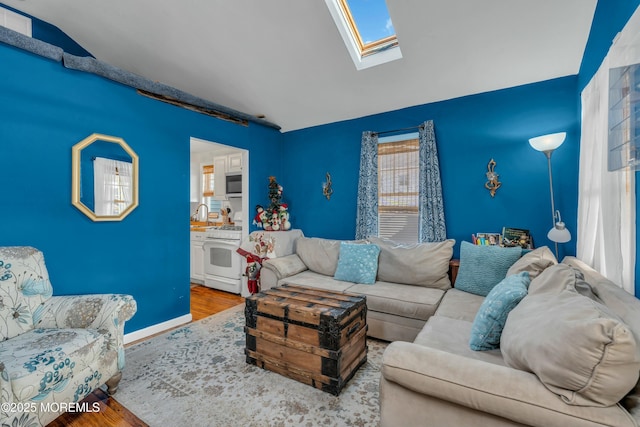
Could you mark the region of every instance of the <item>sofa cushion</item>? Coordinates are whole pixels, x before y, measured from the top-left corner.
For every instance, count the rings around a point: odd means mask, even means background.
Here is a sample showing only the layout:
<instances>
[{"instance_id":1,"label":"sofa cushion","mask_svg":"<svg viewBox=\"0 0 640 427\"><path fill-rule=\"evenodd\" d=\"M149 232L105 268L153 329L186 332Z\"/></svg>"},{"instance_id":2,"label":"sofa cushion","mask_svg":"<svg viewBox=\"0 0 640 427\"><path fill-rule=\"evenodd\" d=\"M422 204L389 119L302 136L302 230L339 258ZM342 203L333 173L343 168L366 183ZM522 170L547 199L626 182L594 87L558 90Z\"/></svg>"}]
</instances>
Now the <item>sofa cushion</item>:
<instances>
[{"instance_id":1,"label":"sofa cushion","mask_svg":"<svg viewBox=\"0 0 640 427\"><path fill-rule=\"evenodd\" d=\"M508 276L522 272L527 271L531 280L535 278L548 267L557 264L557 259L547 246L542 246L542 247L535 249L524 254L509 268L506 275Z\"/></svg>"},{"instance_id":2,"label":"sofa cushion","mask_svg":"<svg viewBox=\"0 0 640 427\"><path fill-rule=\"evenodd\" d=\"M340 241L318 238L299 237L296 241L296 253L311 271L329 276L334 276L337 267L340 249Z\"/></svg>"},{"instance_id":3,"label":"sofa cushion","mask_svg":"<svg viewBox=\"0 0 640 427\"><path fill-rule=\"evenodd\" d=\"M500 347L500 338L508 315L527 294L527 289L530 282L528 271L523 272L509 276L504 279L490 291L481 306L473 322L470 340L470 349L478 351L483 351L496 349Z\"/></svg>"},{"instance_id":4,"label":"sofa cushion","mask_svg":"<svg viewBox=\"0 0 640 427\"><path fill-rule=\"evenodd\" d=\"M453 247L456 241L451 239L440 242L424 243L405 245L377 237L370 237L369 240L379 246L381 250L378 265L378 280L382 281L446 289L452 287L448 276L449 264L453 254Z\"/></svg>"},{"instance_id":5,"label":"sofa cushion","mask_svg":"<svg viewBox=\"0 0 640 427\"><path fill-rule=\"evenodd\" d=\"M104 335L95 330L87 329L35 329L0 343L0 357L9 376L13 393L17 401L26 401L30 399L42 400L50 392L63 390L75 373L81 372L95 361L104 357L108 349L108 343Z\"/></svg>"},{"instance_id":6,"label":"sofa cushion","mask_svg":"<svg viewBox=\"0 0 640 427\"><path fill-rule=\"evenodd\" d=\"M434 314L445 292L442 290L433 288L419 287L387 282L377 281L374 286L361 284L357 284L350 287L346 290L347 292L365 295L367 298L367 310L385 313L403 317L418 319L424 321Z\"/></svg>"},{"instance_id":7,"label":"sofa cushion","mask_svg":"<svg viewBox=\"0 0 640 427\"><path fill-rule=\"evenodd\" d=\"M375 284L378 267L378 260L380 249L377 245L366 243L355 243L341 242L338 264L334 277L335 279L357 283L370 284Z\"/></svg>"},{"instance_id":8,"label":"sofa cushion","mask_svg":"<svg viewBox=\"0 0 640 427\"><path fill-rule=\"evenodd\" d=\"M290 255L274 259L265 259L262 264L262 268L266 270L271 270L278 279L287 277L299 273L308 269L306 265L302 261L296 254ZM261 272L264 273L264 270Z\"/></svg>"},{"instance_id":9,"label":"sofa cushion","mask_svg":"<svg viewBox=\"0 0 640 427\"><path fill-rule=\"evenodd\" d=\"M485 298L481 296L473 294L453 288L446 292L436 311L435 316L441 316L456 319L464 320L472 323L478 311Z\"/></svg>"},{"instance_id":10,"label":"sofa cushion","mask_svg":"<svg viewBox=\"0 0 640 427\"><path fill-rule=\"evenodd\" d=\"M568 404L582 406L607 406L616 404L633 388L638 379L640 368L640 351L629 327L603 305L568 288L558 293L546 292L528 296L509 314L502 336L501 347L506 363L511 367L535 373L546 387L560 396Z\"/></svg>"},{"instance_id":11,"label":"sofa cushion","mask_svg":"<svg viewBox=\"0 0 640 427\"><path fill-rule=\"evenodd\" d=\"M479 352L471 350L469 346L469 342L472 326L472 322L456 319L447 318L442 316L434 316L428 320L426 324L416 338L413 343L450 353L470 358L504 366L505 364L500 350L492 350Z\"/></svg>"},{"instance_id":12,"label":"sofa cushion","mask_svg":"<svg viewBox=\"0 0 640 427\"><path fill-rule=\"evenodd\" d=\"M572 290L580 294L596 301L601 302L594 288L584 280L584 274L578 269L565 264L557 264L548 268L532 281L529 287L529 295L536 295L542 293L553 293L557 294L566 289Z\"/></svg>"},{"instance_id":13,"label":"sofa cushion","mask_svg":"<svg viewBox=\"0 0 640 427\"><path fill-rule=\"evenodd\" d=\"M355 284L351 282L337 280L332 277L317 273L310 270L307 270L300 273L278 280L278 285L289 284L314 288L318 288L336 292L344 292ZM364 285L370 287L370 285Z\"/></svg>"},{"instance_id":14,"label":"sofa cushion","mask_svg":"<svg viewBox=\"0 0 640 427\"><path fill-rule=\"evenodd\" d=\"M486 296L495 285L505 278L508 270L520 257L522 253L522 248L518 247L511 247L505 248L497 246L482 246L463 241L460 250L460 266L456 280L455 287L461 290L482 296Z\"/></svg>"}]
</instances>

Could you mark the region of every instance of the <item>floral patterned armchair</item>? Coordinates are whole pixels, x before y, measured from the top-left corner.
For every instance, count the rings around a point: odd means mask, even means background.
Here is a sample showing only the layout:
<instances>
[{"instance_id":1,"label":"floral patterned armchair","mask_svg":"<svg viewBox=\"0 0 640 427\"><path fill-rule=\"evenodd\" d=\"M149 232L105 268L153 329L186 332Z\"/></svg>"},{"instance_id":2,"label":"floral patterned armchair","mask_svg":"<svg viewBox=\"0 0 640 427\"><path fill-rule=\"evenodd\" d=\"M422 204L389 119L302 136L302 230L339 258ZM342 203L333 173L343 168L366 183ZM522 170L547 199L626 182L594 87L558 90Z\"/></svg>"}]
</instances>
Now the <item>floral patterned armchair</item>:
<instances>
[{"instance_id":1,"label":"floral patterned armchair","mask_svg":"<svg viewBox=\"0 0 640 427\"><path fill-rule=\"evenodd\" d=\"M41 251L31 247L0 247L0 426L44 426L67 410L84 410L78 402L94 390L106 383L108 393L116 392L124 364L124 348L123 343L124 323L136 313L136 302L131 296L111 294L68 296L52 296L52 288Z\"/></svg>"}]
</instances>

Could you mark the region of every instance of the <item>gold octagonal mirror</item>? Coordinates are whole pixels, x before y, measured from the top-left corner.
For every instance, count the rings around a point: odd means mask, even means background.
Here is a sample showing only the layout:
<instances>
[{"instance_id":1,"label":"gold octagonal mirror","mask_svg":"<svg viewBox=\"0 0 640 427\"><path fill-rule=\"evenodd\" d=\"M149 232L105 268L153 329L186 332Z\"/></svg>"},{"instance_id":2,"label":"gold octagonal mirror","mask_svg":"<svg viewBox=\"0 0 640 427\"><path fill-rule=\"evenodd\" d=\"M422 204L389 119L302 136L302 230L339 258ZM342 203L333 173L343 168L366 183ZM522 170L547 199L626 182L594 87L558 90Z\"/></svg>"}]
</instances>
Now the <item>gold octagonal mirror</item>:
<instances>
[{"instance_id":1,"label":"gold octagonal mirror","mask_svg":"<svg viewBox=\"0 0 640 427\"><path fill-rule=\"evenodd\" d=\"M122 138L94 133L72 147L72 204L94 221L120 221L138 206L138 156Z\"/></svg>"}]
</instances>

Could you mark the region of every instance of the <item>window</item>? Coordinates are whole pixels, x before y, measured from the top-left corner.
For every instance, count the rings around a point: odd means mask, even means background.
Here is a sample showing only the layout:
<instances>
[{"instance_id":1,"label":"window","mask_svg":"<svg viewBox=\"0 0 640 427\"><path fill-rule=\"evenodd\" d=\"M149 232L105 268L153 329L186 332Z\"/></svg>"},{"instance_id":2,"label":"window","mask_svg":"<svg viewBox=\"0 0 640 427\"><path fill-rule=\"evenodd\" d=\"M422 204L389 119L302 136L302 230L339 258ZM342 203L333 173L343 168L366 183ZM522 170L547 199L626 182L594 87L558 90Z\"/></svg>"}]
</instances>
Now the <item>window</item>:
<instances>
[{"instance_id":1,"label":"window","mask_svg":"<svg viewBox=\"0 0 640 427\"><path fill-rule=\"evenodd\" d=\"M640 116L640 64L609 69L609 100L608 171L614 171L629 167L633 170L640 170L640 127L638 123Z\"/></svg>"},{"instance_id":2,"label":"window","mask_svg":"<svg viewBox=\"0 0 640 427\"><path fill-rule=\"evenodd\" d=\"M94 161L94 183L95 215L118 216L131 204L132 198L132 163L97 157Z\"/></svg>"},{"instance_id":3,"label":"window","mask_svg":"<svg viewBox=\"0 0 640 427\"><path fill-rule=\"evenodd\" d=\"M215 177L214 172L214 165L202 165L202 181L203 197L210 197L214 196L214 181Z\"/></svg>"},{"instance_id":4,"label":"window","mask_svg":"<svg viewBox=\"0 0 640 427\"><path fill-rule=\"evenodd\" d=\"M387 138L380 138L378 146L378 236L399 242L408 243L418 243L419 197L419 143L417 135L411 134Z\"/></svg>"},{"instance_id":5,"label":"window","mask_svg":"<svg viewBox=\"0 0 640 427\"><path fill-rule=\"evenodd\" d=\"M11 11L7 9L0 7L0 26L5 27L29 37L32 37L32 20L27 17Z\"/></svg>"},{"instance_id":6,"label":"window","mask_svg":"<svg viewBox=\"0 0 640 427\"><path fill-rule=\"evenodd\" d=\"M219 218L219 213L223 203L219 200L214 199L215 192L214 191L215 178L214 169L214 165L202 165L202 203L208 207L208 220L215 220Z\"/></svg>"},{"instance_id":7,"label":"window","mask_svg":"<svg viewBox=\"0 0 640 427\"><path fill-rule=\"evenodd\" d=\"M330 12L357 69L360 70L402 58L398 42L389 13L384 0L325 0Z\"/></svg>"}]
</instances>

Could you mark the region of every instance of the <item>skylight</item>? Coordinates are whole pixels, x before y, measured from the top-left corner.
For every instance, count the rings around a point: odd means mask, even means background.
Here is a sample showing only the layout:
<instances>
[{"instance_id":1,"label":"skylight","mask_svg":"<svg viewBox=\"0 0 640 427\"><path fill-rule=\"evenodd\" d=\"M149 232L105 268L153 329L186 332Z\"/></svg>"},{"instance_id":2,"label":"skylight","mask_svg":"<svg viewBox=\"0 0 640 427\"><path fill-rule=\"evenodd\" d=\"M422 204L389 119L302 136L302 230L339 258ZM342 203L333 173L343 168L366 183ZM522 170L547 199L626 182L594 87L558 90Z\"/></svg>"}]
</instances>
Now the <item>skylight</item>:
<instances>
[{"instance_id":1,"label":"skylight","mask_svg":"<svg viewBox=\"0 0 640 427\"><path fill-rule=\"evenodd\" d=\"M402 58L394 28L384 0L325 0L327 5L357 69L359 70Z\"/></svg>"}]
</instances>

